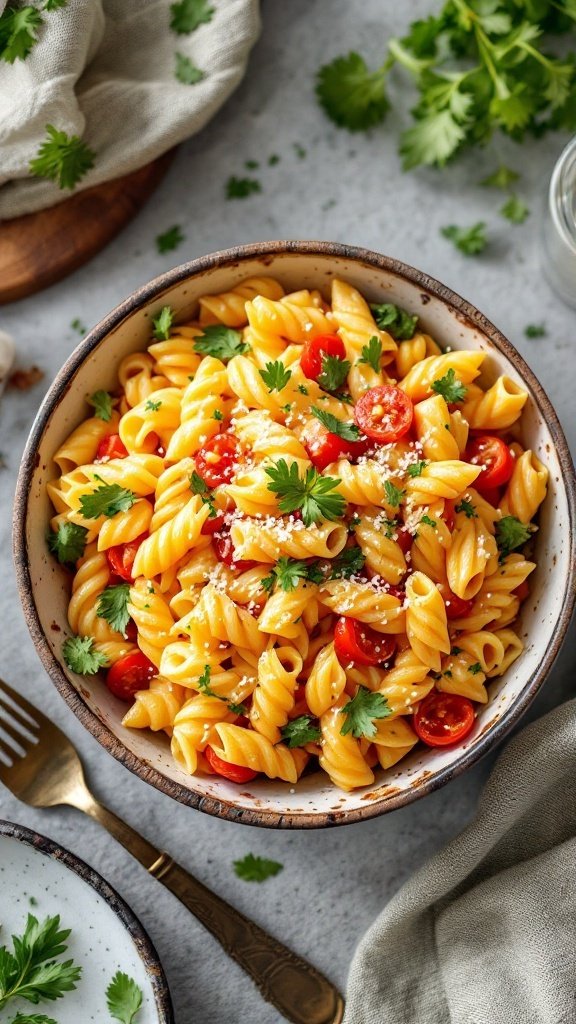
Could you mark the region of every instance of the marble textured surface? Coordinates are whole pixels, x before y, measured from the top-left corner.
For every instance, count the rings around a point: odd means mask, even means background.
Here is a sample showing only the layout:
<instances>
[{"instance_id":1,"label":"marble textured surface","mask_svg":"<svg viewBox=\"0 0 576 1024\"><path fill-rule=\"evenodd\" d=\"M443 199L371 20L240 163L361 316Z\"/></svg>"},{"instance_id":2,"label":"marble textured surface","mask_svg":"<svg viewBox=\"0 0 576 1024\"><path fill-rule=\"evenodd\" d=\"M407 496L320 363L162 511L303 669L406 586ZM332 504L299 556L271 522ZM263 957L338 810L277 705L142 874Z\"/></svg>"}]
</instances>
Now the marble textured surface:
<instances>
[{"instance_id":1,"label":"marble textured surface","mask_svg":"<svg viewBox=\"0 0 576 1024\"><path fill-rule=\"evenodd\" d=\"M558 301L544 280L541 266L540 221L548 177L564 139L553 138L521 148L500 143L441 172L401 172L395 144L399 125L410 98L400 79L392 84L399 111L368 138L338 131L327 122L313 100L313 75L319 63L344 50L356 47L374 62L379 60L385 36L403 31L410 16L424 16L432 0L414 0L408 5L340 0L263 0L263 35L251 58L248 75L232 100L205 131L182 147L164 183L134 223L89 265L49 291L0 310L0 326L15 335L21 365L39 364L46 374L44 381L28 392L6 394L0 405L0 448L8 465L0 473L1 509L0 674L23 691L66 729L81 750L93 788L102 799L229 900L318 965L343 987L356 941L403 880L471 819L491 758L427 799L381 819L336 830L282 834L216 821L170 801L122 768L82 729L44 675L27 634L16 593L10 554L10 506L21 450L44 388L79 339L69 324L78 317L88 328L137 286L176 263L232 244L267 238L320 238L347 241L392 254L438 277L480 307L516 345L543 382L575 447L573 350L576 314ZM84 857L122 893L146 926L162 957L171 983L177 1024L276 1023L281 1019L194 919L95 824L71 810L32 812L0 789L0 815L43 831ZM525 225L514 228L496 214L502 198L476 185L501 159L522 170L521 192L533 211ZM470 224L479 219L488 221L491 243L485 254L472 260L457 253L438 231L446 223ZM529 715L539 715L569 695L576 659L572 636ZM285 871L260 887L237 880L231 862L249 851L282 861ZM261 179L263 192L241 202L224 201L224 184L229 175L248 173ZM154 236L179 222L187 238L175 254L157 255ZM527 341L522 330L530 322L546 322L548 337ZM261 160L261 170L245 172L246 160ZM273 167L266 164L273 153L281 158Z\"/></svg>"}]
</instances>

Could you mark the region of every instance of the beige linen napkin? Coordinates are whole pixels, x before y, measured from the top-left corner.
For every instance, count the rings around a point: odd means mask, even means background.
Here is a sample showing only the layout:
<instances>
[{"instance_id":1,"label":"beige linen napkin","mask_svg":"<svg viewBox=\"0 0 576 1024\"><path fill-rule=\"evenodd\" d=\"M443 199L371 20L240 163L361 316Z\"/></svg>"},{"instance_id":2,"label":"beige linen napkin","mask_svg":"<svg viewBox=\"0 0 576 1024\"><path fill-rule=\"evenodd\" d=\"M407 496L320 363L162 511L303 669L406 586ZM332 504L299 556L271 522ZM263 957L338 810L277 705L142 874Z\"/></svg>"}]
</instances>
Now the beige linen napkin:
<instances>
[{"instance_id":1,"label":"beige linen napkin","mask_svg":"<svg viewBox=\"0 0 576 1024\"><path fill-rule=\"evenodd\" d=\"M576 701L570 701L523 730L510 742L494 768L472 824L403 886L362 940L354 959L350 973L345 1024L575 1024L576 1012Z\"/></svg>"},{"instance_id":2,"label":"beige linen napkin","mask_svg":"<svg viewBox=\"0 0 576 1024\"><path fill-rule=\"evenodd\" d=\"M43 23L38 31L38 41L24 61L0 62L0 220L56 204L69 194L50 181L29 176L29 165L46 135L46 124L82 138L96 154L93 167L76 187L80 190L134 171L200 130L220 107L240 81L259 30L258 0L210 0L212 18L188 34L178 34L170 28L170 0L68 0L66 7L42 12ZM175 76L177 52L188 58L205 74L202 80L192 85L182 84ZM0 0L0 14L6 6L6 0Z\"/></svg>"}]
</instances>

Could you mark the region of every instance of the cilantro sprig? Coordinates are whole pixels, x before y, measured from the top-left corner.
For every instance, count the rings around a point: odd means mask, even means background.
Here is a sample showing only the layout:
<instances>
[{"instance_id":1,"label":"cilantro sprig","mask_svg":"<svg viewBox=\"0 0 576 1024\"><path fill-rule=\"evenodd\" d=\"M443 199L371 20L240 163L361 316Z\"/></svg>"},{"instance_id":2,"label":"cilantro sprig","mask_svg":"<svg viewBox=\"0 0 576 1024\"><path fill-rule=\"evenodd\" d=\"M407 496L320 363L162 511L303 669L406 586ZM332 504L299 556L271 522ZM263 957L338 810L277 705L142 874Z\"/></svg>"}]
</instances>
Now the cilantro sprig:
<instances>
[{"instance_id":1,"label":"cilantro sprig","mask_svg":"<svg viewBox=\"0 0 576 1024\"><path fill-rule=\"evenodd\" d=\"M216 518L218 511L214 502L214 497L208 486L201 476L195 471L193 471L190 478L190 490L195 494L200 496L203 503L208 505L209 509L209 518Z\"/></svg>"},{"instance_id":2,"label":"cilantro sprig","mask_svg":"<svg viewBox=\"0 0 576 1024\"><path fill-rule=\"evenodd\" d=\"M109 664L107 656L103 653L94 649L94 640L90 637L73 636L66 639L62 647L62 653L66 664L72 671L82 675L94 675L102 668Z\"/></svg>"},{"instance_id":3,"label":"cilantro sprig","mask_svg":"<svg viewBox=\"0 0 576 1024\"><path fill-rule=\"evenodd\" d=\"M355 545L343 549L331 562L330 580L349 578L360 573L365 563L365 556L360 547Z\"/></svg>"},{"instance_id":4,"label":"cilantro sprig","mask_svg":"<svg viewBox=\"0 0 576 1024\"><path fill-rule=\"evenodd\" d=\"M418 315L409 314L406 310L391 303L383 303L381 304L372 304L371 309L377 326L391 335L396 340L410 340L414 335L419 318Z\"/></svg>"},{"instance_id":5,"label":"cilantro sprig","mask_svg":"<svg viewBox=\"0 0 576 1024\"><path fill-rule=\"evenodd\" d=\"M324 575L315 562L308 562L291 558L287 556L281 556L269 575L261 579L261 587L270 594L276 585L285 592L291 592L296 589L300 580L305 580L318 584L324 581Z\"/></svg>"},{"instance_id":6,"label":"cilantro sprig","mask_svg":"<svg viewBox=\"0 0 576 1024\"><path fill-rule=\"evenodd\" d=\"M169 339L174 316L172 309L168 306L164 306L159 313L153 320L153 335L156 340L160 341Z\"/></svg>"},{"instance_id":7,"label":"cilantro sprig","mask_svg":"<svg viewBox=\"0 0 576 1024\"><path fill-rule=\"evenodd\" d=\"M283 865L279 862L249 853L243 858L233 862L235 874L241 879L248 882L255 882L260 883L271 877L273 877L283 870Z\"/></svg>"},{"instance_id":8,"label":"cilantro sprig","mask_svg":"<svg viewBox=\"0 0 576 1024\"><path fill-rule=\"evenodd\" d=\"M93 406L96 417L101 419L106 422L110 421L112 414L112 398L110 394L103 390L98 390L91 395L87 399L88 404Z\"/></svg>"},{"instance_id":9,"label":"cilantro sprig","mask_svg":"<svg viewBox=\"0 0 576 1024\"><path fill-rule=\"evenodd\" d=\"M405 490L399 488L387 479L384 484L385 499L388 505L393 508L399 508L400 504L405 493Z\"/></svg>"},{"instance_id":10,"label":"cilantro sprig","mask_svg":"<svg viewBox=\"0 0 576 1024\"><path fill-rule=\"evenodd\" d=\"M0 59L12 65L17 59L25 60L31 50L38 40L37 32L43 22L42 14L32 6L28 5L19 9L8 5L0 15Z\"/></svg>"},{"instance_id":11,"label":"cilantro sprig","mask_svg":"<svg viewBox=\"0 0 576 1024\"><path fill-rule=\"evenodd\" d=\"M317 742L321 736L321 732L318 725L314 725L311 717L307 715L303 715L289 721L286 725L281 728L281 741L290 749L303 746L311 742Z\"/></svg>"},{"instance_id":12,"label":"cilantro sprig","mask_svg":"<svg viewBox=\"0 0 576 1024\"><path fill-rule=\"evenodd\" d=\"M458 403L464 401L467 391L466 387L461 381L456 378L455 370L451 367L442 378L434 380L431 385L431 390L437 394L441 395L447 403Z\"/></svg>"},{"instance_id":13,"label":"cilantro sprig","mask_svg":"<svg viewBox=\"0 0 576 1024\"><path fill-rule=\"evenodd\" d=\"M108 1010L112 1017L123 1024L134 1024L143 1000L143 992L136 982L124 972L117 971L106 989L106 997Z\"/></svg>"},{"instance_id":14,"label":"cilantro sprig","mask_svg":"<svg viewBox=\"0 0 576 1024\"><path fill-rule=\"evenodd\" d=\"M94 165L95 152L90 149L78 136L69 136L63 131L58 130L53 125L47 124L46 129L47 137L40 146L36 157L30 161L29 168L31 174L36 177L46 178L57 183L60 189L73 190L79 182Z\"/></svg>"},{"instance_id":15,"label":"cilantro sprig","mask_svg":"<svg viewBox=\"0 0 576 1024\"><path fill-rule=\"evenodd\" d=\"M63 997L66 992L73 991L81 976L82 968L69 959L64 961L58 958L67 950L66 941L70 934L70 929L61 929L59 916L47 917L42 922L29 913L23 934L12 936L13 949L9 950L7 946L0 947L0 1009L4 1008L9 1001L15 998L24 999L36 1005L42 1000L55 1000Z\"/></svg>"},{"instance_id":16,"label":"cilantro sprig","mask_svg":"<svg viewBox=\"0 0 576 1024\"><path fill-rule=\"evenodd\" d=\"M281 360L267 362L264 369L260 369L259 374L271 393L274 389L279 392L287 385L292 375L292 371L284 366Z\"/></svg>"},{"instance_id":17,"label":"cilantro sprig","mask_svg":"<svg viewBox=\"0 0 576 1024\"><path fill-rule=\"evenodd\" d=\"M336 124L351 131L363 131L375 126L382 121L389 108L389 104L385 91L385 69L380 69L375 72L370 72L363 58L357 52L351 52L346 56L338 57L329 64L324 65L318 73L316 88L317 98L327 114Z\"/></svg>"},{"instance_id":18,"label":"cilantro sprig","mask_svg":"<svg viewBox=\"0 0 576 1024\"><path fill-rule=\"evenodd\" d=\"M331 433L336 435L346 441L357 441L361 438L361 433L358 427L354 424L345 422L339 419L334 415L325 410L312 406L310 410L311 414Z\"/></svg>"},{"instance_id":19,"label":"cilantro sprig","mask_svg":"<svg viewBox=\"0 0 576 1024\"><path fill-rule=\"evenodd\" d=\"M522 523L517 517L511 515L505 516L496 523L495 534L496 541L500 554L500 561L514 550L524 545L534 531L535 528L529 524Z\"/></svg>"},{"instance_id":20,"label":"cilantro sprig","mask_svg":"<svg viewBox=\"0 0 576 1024\"><path fill-rule=\"evenodd\" d=\"M225 362L237 355L242 354L249 350L250 346L242 340L242 333L233 329L220 324L204 327L202 335L194 339L194 350L199 354L212 356Z\"/></svg>"},{"instance_id":21,"label":"cilantro sprig","mask_svg":"<svg viewBox=\"0 0 576 1024\"><path fill-rule=\"evenodd\" d=\"M200 25L208 23L212 20L214 13L214 8L209 4L208 0L178 0L178 2L172 3L170 7L171 17L170 24L170 28L178 34L189 34L196 30Z\"/></svg>"},{"instance_id":22,"label":"cilantro sprig","mask_svg":"<svg viewBox=\"0 0 576 1024\"><path fill-rule=\"evenodd\" d=\"M322 356L321 367L321 371L317 379L319 384L323 390L333 393L338 391L346 379L352 364L348 360L344 359L324 353Z\"/></svg>"},{"instance_id":23,"label":"cilantro sprig","mask_svg":"<svg viewBox=\"0 0 576 1024\"><path fill-rule=\"evenodd\" d=\"M103 515L111 518L119 512L128 511L137 500L137 495L130 490L125 488L118 484L107 484L102 481L101 485L92 492L81 496L80 501L80 512L85 519L96 519ZM100 476L95 479L101 480Z\"/></svg>"},{"instance_id":24,"label":"cilantro sprig","mask_svg":"<svg viewBox=\"0 0 576 1024\"><path fill-rule=\"evenodd\" d=\"M189 85L193 85L203 80L205 76L204 72L195 65L189 57L181 53L177 52L175 55L176 59L175 78L182 84Z\"/></svg>"},{"instance_id":25,"label":"cilantro sprig","mask_svg":"<svg viewBox=\"0 0 576 1024\"><path fill-rule=\"evenodd\" d=\"M361 354L357 363L370 365L377 374L380 369L380 362L382 354L382 341L375 336L371 336L368 345L363 346L361 350Z\"/></svg>"},{"instance_id":26,"label":"cilantro sprig","mask_svg":"<svg viewBox=\"0 0 576 1024\"><path fill-rule=\"evenodd\" d=\"M467 228L465 228L455 225L449 225L441 228L441 235L453 243L455 247L465 255L471 256L480 254L485 249L488 242L485 222L480 221Z\"/></svg>"},{"instance_id":27,"label":"cilantro sprig","mask_svg":"<svg viewBox=\"0 0 576 1024\"><path fill-rule=\"evenodd\" d=\"M57 531L51 531L48 535L48 543L49 549L57 558L62 565L73 565L84 555L88 530L82 526L69 522L63 522L58 525Z\"/></svg>"},{"instance_id":28,"label":"cilantro sprig","mask_svg":"<svg viewBox=\"0 0 576 1024\"><path fill-rule=\"evenodd\" d=\"M375 720L388 717L392 712L387 700L382 693L372 691L363 686L359 686L357 693L339 712L345 716L345 720L340 731L343 736L351 733L355 738L365 737L369 738L376 734L377 730Z\"/></svg>"},{"instance_id":29,"label":"cilantro sprig","mask_svg":"<svg viewBox=\"0 0 576 1024\"><path fill-rule=\"evenodd\" d=\"M305 470L303 477L300 477L296 461L288 465L284 459L279 459L274 466L264 468L271 481L268 485L268 490L275 492L280 499L279 508L282 513L289 513L300 509L305 527L309 527L323 519L333 521L343 516L346 502L343 496L335 491L340 482L339 478L320 475L315 468L310 467Z\"/></svg>"},{"instance_id":30,"label":"cilantro sprig","mask_svg":"<svg viewBox=\"0 0 576 1024\"><path fill-rule=\"evenodd\" d=\"M128 610L128 605L130 598L130 583L123 583L106 587L100 595L96 609L97 615L106 620L112 629L126 637L126 627L130 618L130 614Z\"/></svg>"}]
</instances>

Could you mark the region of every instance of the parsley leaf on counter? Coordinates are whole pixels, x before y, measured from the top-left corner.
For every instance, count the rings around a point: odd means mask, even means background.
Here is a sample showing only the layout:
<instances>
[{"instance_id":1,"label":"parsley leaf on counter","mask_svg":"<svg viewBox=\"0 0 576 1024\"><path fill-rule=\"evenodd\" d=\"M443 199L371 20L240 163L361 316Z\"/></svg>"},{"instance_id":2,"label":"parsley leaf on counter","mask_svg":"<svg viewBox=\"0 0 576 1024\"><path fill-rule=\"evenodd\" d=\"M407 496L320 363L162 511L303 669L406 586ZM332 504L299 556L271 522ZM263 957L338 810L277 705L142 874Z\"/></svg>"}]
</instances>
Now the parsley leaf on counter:
<instances>
[{"instance_id":1,"label":"parsley leaf on counter","mask_svg":"<svg viewBox=\"0 0 576 1024\"><path fill-rule=\"evenodd\" d=\"M535 529L529 524L524 524L515 516L509 515L504 517L495 524L496 534L496 542L500 552L500 560L504 558L514 550L523 545L529 538Z\"/></svg>"},{"instance_id":2,"label":"parsley leaf on counter","mask_svg":"<svg viewBox=\"0 0 576 1024\"><path fill-rule=\"evenodd\" d=\"M156 317L152 321L154 329L153 335L156 340L168 340L170 336L170 332L174 318L174 314L170 306L164 306Z\"/></svg>"},{"instance_id":3,"label":"parsley leaf on counter","mask_svg":"<svg viewBox=\"0 0 576 1024\"><path fill-rule=\"evenodd\" d=\"M71 329L78 331L79 335L84 335L86 332L86 328L82 322L79 318L75 318L70 325Z\"/></svg>"},{"instance_id":4,"label":"parsley leaf on counter","mask_svg":"<svg viewBox=\"0 0 576 1024\"><path fill-rule=\"evenodd\" d=\"M124 1024L133 1024L142 1004L143 995L142 991L135 981L123 972L117 971L106 990L107 1006L112 1017Z\"/></svg>"},{"instance_id":5,"label":"parsley leaf on counter","mask_svg":"<svg viewBox=\"0 0 576 1024\"><path fill-rule=\"evenodd\" d=\"M524 332L525 336L530 339L535 339L547 336L547 331L544 324L530 324L525 327Z\"/></svg>"},{"instance_id":6,"label":"parsley leaf on counter","mask_svg":"<svg viewBox=\"0 0 576 1024\"><path fill-rule=\"evenodd\" d=\"M80 512L87 519L96 519L103 515L110 518L120 512L128 511L137 500L137 494L117 484L110 484L102 483L102 485L89 494L82 495L80 499Z\"/></svg>"},{"instance_id":7,"label":"parsley leaf on counter","mask_svg":"<svg viewBox=\"0 0 576 1024\"><path fill-rule=\"evenodd\" d=\"M434 381L431 386L431 390L443 397L448 404L458 403L464 400L467 390L464 384L456 378L455 370L451 367L444 376Z\"/></svg>"},{"instance_id":8,"label":"parsley leaf on counter","mask_svg":"<svg viewBox=\"0 0 576 1024\"><path fill-rule=\"evenodd\" d=\"M298 467L295 461L289 465L282 458L273 466L265 467L265 472L271 479L267 489L280 496L279 509L286 514L301 509L304 526L309 527L322 519L332 521L343 516L346 502L343 496L338 493L332 493L339 484L339 479L320 475L312 466L306 469L303 478L299 476Z\"/></svg>"},{"instance_id":9,"label":"parsley leaf on counter","mask_svg":"<svg viewBox=\"0 0 576 1024\"><path fill-rule=\"evenodd\" d=\"M185 237L179 225L175 225L156 237L156 241L157 251L161 254L174 250L181 244Z\"/></svg>"},{"instance_id":10,"label":"parsley leaf on counter","mask_svg":"<svg viewBox=\"0 0 576 1024\"><path fill-rule=\"evenodd\" d=\"M241 332L220 324L203 327L203 334L195 338L193 343L195 352L204 355L208 355L226 361L249 350L250 346L243 341Z\"/></svg>"},{"instance_id":11,"label":"parsley leaf on counter","mask_svg":"<svg viewBox=\"0 0 576 1024\"><path fill-rule=\"evenodd\" d=\"M502 165L493 173L480 181L480 186L505 190L520 179L520 175L512 169Z\"/></svg>"},{"instance_id":12,"label":"parsley leaf on counter","mask_svg":"<svg viewBox=\"0 0 576 1024\"><path fill-rule=\"evenodd\" d=\"M60 189L66 189L73 190L77 184L94 165L94 158L96 154L77 136L70 136L51 125L46 125L47 139L40 145L36 158L30 161L29 168L31 174L36 177L46 178L56 182Z\"/></svg>"},{"instance_id":13,"label":"parsley leaf on counter","mask_svg":"<svg viewBox=\"0 0 576 1024\"><path fill-rule=\"evenodd\" d=\"M36 1005L41 1000L55 1000L61 998L66 992L74 990L82 972L82 968L75 965L72 959L64 961L56 959L68 949L65 943L70 933L70 929L60 929L60 916L48 917L41 922L29 913L23 935L13 937L13 952L5 946L0 947L0 1010L13 998L23 998Z\"/></svg>"},{"instance_id":14,"label":"parsley leaf on counter","mask_svg":"<svg viewBox=\"0 0 576 1024\"><path fill-rule=\"evenodd\" d=\"M356 738L365 737L370 738L378 731L373 720L387 718L393 711L388 705L387 699L381 693L370 691L367 687L359 686L357 693L339 712L345 716L345 721L340 731L344 736L350 733Z\"/></svg>"},{"instance_id":15,"label":"parsley leaf on counter","mask_svg":"<svg viewBox=\"0 0 576 1024\"><path fill-rule=\"evenodd\" d=\"M226 183L226 199L243 199L255 193L259 193L263 190L260 183L257 179L247 178L239 178L235 176L231 176Z\"/></svg>"},{"instance_id":16,"label":"parsley leaf on counter","mask_svg":"<svg viewBox=\"0 0 576 1024\"><path fill-rule=\"evenodd\" d=\"M123 583L117 585L107 586L102 592L99 597L96 610L98 616L105 619L112 629L126 636L125 632L130 616L128 609L128 605L130 598L130 583Z\"/></svg>"},{"instance_id":17,"label":"parsley leaf on counter","mask_svg":"<svg viewBox=\"0 0 576 1024\"><path fill-rule=\"evenodd\" d=\"M306 744L312 742L317 742L321 737L321 732L319 727L312 724L312 720L308 715L304 715L291 720L280 730L282 739L288 748L292 749Z\"/></svg>"},{"instance_id":18,"label":"parsley leaf on counter","mask_svg":"<svg viewBox=\"0 0 576 1024\"><path fill-rule=\"evenodd\" d=\"M369 70L364 60L358 53L351 52L346 56L341 56L320 68L316 82L316 94L320 103L330 118L338 125L352 131L361 131L369 129L382 121L389 107L384 86L386 73L381 70L374 72Z\"/></svg>"},{"instance_id":19,"label":"parsley leaf on counter","mask_svg":"<svg viewBox=\"0 0 576 1024\"><path fill-rule=\"evenodd\" d=\"M62 647L62 653L67 666L76 673L84 675L91 675L97 673L100 668L107 666L109 662L107 656L101 652L93 650L94 640L90 637L73 636L66 639Z\"/></svg>"},{"instance_id":20,"label":"parsley leaf on counter","mask_svg":"<svg viewBox=\"0 0 576 1024\"><path fill-rule=\"evenodd\" d=\"M286 368L280 359L273 362L266 362L264 370L260 369L259 373L262 379L267 386L270 392L275 391L281 391L287 384L292 374L291 370Z\"/></svg>"},{"instance_id":21,"label":"parsley leaf on counter","mask_svg":"<svg viewBox=\"0 0 576 1024\"><path fill-rule=\"evenodd\" d=\"M351 363L347 360L332 356L328 354L323 354L321 362L321 371L317 379L318 384L325 390L331 392L336 392L344 382L351 367Z\"/></svg>"},{"instance_id":22,"label":"parsley leaf on counter","mask_svg":"<svg viewBox=\"0 0 576 1024\"><path fill-rule=\"evenodd\" d=\"M342 550L330 563L331 572L328 578L332 580L344 578L348 578L361 572L365 562L365 556L359 546L351 546Z\"/></svg>"},{"instance_id":23,"label":"parsley leaf on counter","mask_svg":"<svg viewBox=\"0 0 576 1024\"><path fill-rule=\"evenodd\" d=\"M55 1019L44 1014L31 1014L18 1012L7 1024L58 1024Z\"/></svg>"},{"instance_id":24,"label":"parsley leaf on counter","mask_svg":"<svg viewBox=\"0 0 576 1024\"><path fill-rule=\"evenodd\" d=\"M513 194L503 205L500 209L500 215L507 219L511 222L517 224L523 223L529 215L530 211L528 207L517 195Z\"/></svg>"},{"instance_id":25,"label":"parsley leaf on counter","mask_svg":"<svg viewBox=\"0 0 576 1024\"><path fill-rule=\"evenodd\" d=\"M190 58L181 53L176 52L176 63L175 76L178 81L186 85L195 85L205 77L204 72L194 65Z\"/></svg>"},{"instance_id":26,"label":"parsley leaf on counter","mask_svg":"<svg viewBox=\"0 0 576 1024\"><path fill-rule=\"evenodd\" d=\"M37 41L37 29L44 23L40 11L29 5L18 9L11 7L6 7L0 16L0 59L12 64L18 59L22 60L26 58Z\"/></svg>"},{"instance_id":27,"label":"parsley leaf on counter","mask_svg":"<svg viewBox=\"0 0 576 1024\"><path fill-rule=\"evenodd\" d=\"M243 858L233 862L235 872L238 877L248 882L264 882L267 878L276 876L284 868L281 863L249 853Z\"/></svg>"},{"instance_id":28,"label":"parsley leaf on counter","mask_svg":"<svg viewBox=\"0 0 576 1024\"><path fill-rule=\"evenodd\" d=\"M194 31L202 24L209 23L212 19L215 9L208 4L207 0L179 0L179 2L172 3L170 7L171 16L170 27L173 31L179 34L189 34Z\"/></svg>"},{"instance_id":29,"label":"parsley leaf on counter","mask_svg":"<svg viewBox=\"0 0 576 1024\"><path fill-rule=\"evenodd\" d=\"M91 395L87 399L88 404L92 405L95 411L95 416L103 421L107 422L111 419L112 411L112 398L110 394L103 390L98 390Z\"/></svg>"},{"instance_id":30,"label":"parsley leaf on counter","mask_svg":"<svg viewBox=\"0 0 576 1024\"><path fill-rule=\"evenodd\" d=\"M371 309L377 325L381 330L385 330L397 340L408 340L413 337L419 319L418 315L411 315L405 310L391 303L383 303L379 304L372 304Z\"/></svg>"},{"instance_id":31,"label":"parsley leaf on counter","mask_svg":"<svg viewBox=\"0 0 576 1024\"><path fill-rule=\"evenodd\" d=\"M354 442L360 438L361 433L358 427L354 424L345 422L328 412L317 407L312 406L310 410L312 414L328 431L345 440Z\"/></svg>"},{"instance_id":32,"label":"parsley leaf on counter","mask_svg":"<svg viewBox=\"0 0 576 1024\"><path fill-rule=\"evenodd\" d=\"M382 342L376 336L372 336L369 341L368 345L364 345L361 350L361 355L358 360L359 363L370 365L377 374L380 370L380 361L382 354Z\"/></svg>"},{"instance_id":33,"label":"parsley leaf on counter","mask_svg":"<svg viewBox=\"0 0 576 1024\"><path fill-rule=\"evenodd\" d=\"M446 238L453 242L455 247L466 255L476 255L482 252L485 248L488 240L485 233L486 225L484 222L478 222L469 228L462 228L455 225L450 225L441 229L441 234Z\"/></svg>"},{"instance_id":34,"label":"parsley leaf on counter","mask_svg":"<svg viewBox=\"0 0 576 1024\"><path fill-rule=\"evenodd\" d=\"M281 556L276 564L271 570L270 575L262 579L261 585L269 594L272 590L275 583L285 592L291 592L297 587L300 580L305 580L315 583L320 583L324 581L324 576L316 564L294 559L287 556Z\"/></svg>"},{"instance_id":35,"label":"parsley leaf on counter","mask_svg":"<svg viewBox=\"0 0 576 1024\"><path fill-rule=\"evenodd\" d=\"M84 553L88 530L80 525L69 522L64 522L59 524L57 532L51 531L48 535L48 545L51 552L56 555L59 562L65 565L74 565Z\"/></svg>"}]
</instances>

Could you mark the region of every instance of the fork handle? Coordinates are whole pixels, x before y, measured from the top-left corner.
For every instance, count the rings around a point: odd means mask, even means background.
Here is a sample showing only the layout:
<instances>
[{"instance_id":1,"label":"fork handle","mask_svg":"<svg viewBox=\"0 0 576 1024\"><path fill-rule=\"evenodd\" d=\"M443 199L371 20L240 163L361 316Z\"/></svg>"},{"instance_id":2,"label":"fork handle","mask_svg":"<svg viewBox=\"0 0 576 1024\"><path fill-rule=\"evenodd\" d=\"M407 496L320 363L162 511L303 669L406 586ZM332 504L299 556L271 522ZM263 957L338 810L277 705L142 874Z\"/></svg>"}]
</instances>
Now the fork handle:
<instances>
[{"instance_id":1,"label":"fork handle","mask_svg":"<svg viewBox=\"0 0 576 1024\"><path fill-rule=\"evenodd\" d=\"M251 977L265 999L270 1002L293 1024L341 1024L345 1004L338 990L313 966L283 945L205 886L164 852L160 851L106 807L95 800L88 791L74 793L73 805L93 817L143 865L149 872L175 895L213 935L227 952Z\"/></svg>"}]
</instances>

